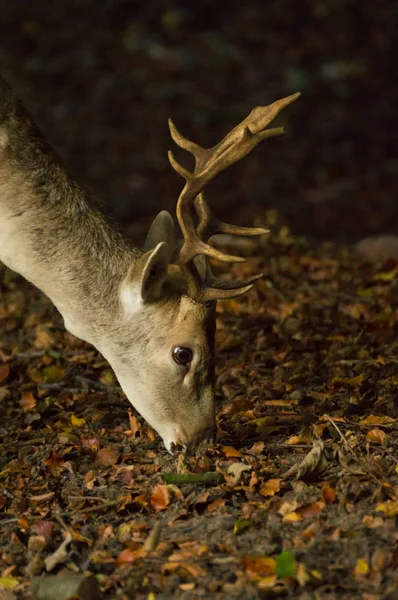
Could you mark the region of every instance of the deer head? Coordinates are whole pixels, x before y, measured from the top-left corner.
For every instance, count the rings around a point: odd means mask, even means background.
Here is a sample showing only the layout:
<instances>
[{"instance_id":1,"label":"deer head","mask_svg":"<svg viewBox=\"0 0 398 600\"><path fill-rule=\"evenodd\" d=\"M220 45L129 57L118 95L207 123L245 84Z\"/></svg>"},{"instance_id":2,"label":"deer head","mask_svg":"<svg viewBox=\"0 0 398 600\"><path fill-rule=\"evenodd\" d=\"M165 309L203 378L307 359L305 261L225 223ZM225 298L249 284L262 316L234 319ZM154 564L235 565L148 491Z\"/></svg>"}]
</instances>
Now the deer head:
<instances>
[{"instance_id":1,"label":"deer head","mask_svg":"<svg viewBox=\"0 0 398 600\"><path fill-rule=\"evenodd\" d=\"M208 244L209 238L216 233L255 235L266 233L265 229L237 227L220 222L211 213L204 196L204 188L222 171L245 156L263 140L282 135L283 128L265 129L283 108L295 100L299 94L292 95L265 107L257 107L215 147L206 149L183 137L170 121L172 139L183 149L192 153L196 162L192 173L181 166L170 151L169 158L172 166L186 181L177 203L177 217L184 239L175 265L176 244L172 217L166 212L160 213L150 229L143 253L121 237L93 206L87 195L72 179L45 142L30 117L4 80L0 76L0 259L11 268L23 275L48 295L64 317L65 325L70 332L97 347L109 362L129 400L162 437L169 451L177 444L190 446L215 435L214 378L214 338L216 301L246 293L261 275L256 275L248 281L224 281L213 275L208 258L235 263L244 259L224 254Z\"/></svg>"},{"instance_id":2,"label":"deer head","mask_svg":"<svg viewBox=\"0 0 398 600\"><path fill-rule=\"evenodd\" d=\"M183 168L169 151L169 159L172 166L186 181L177 203L177 218L184 238L177 265L172 264L175 247L172 217L166 212L160 213L151 228L145 246L145 253L129 270L120 287L121 308L123 312L123 325L134 337L133 360L128 360L128 355L119 343L122 336L118 335L118 355L103 352L113 367L125 393L137 409L163 438L166 447L170 450L177 444L191 446L202 440L215 438L214 379L214 349L215 307L217 300L232 298L247 292L261 275L256 275L247 281L225 281L214 276L208 262L208 257L227 262L239 262L245 259L224 254L208 244L209 237L217 233L223 233L254 236L268 233L265 229L239 227L220 222L211 213L204 196L204 188L222 171L245 156L263 140L282 135L283 128L265 129L281 110L296 99L299 94L295 94L265 107L257 107L217 145L209 149L203 148L182 136L170 120L171 137L182 148L191 152L195 160L195 167L192 173Z\"/></svg>"}]
</instances>

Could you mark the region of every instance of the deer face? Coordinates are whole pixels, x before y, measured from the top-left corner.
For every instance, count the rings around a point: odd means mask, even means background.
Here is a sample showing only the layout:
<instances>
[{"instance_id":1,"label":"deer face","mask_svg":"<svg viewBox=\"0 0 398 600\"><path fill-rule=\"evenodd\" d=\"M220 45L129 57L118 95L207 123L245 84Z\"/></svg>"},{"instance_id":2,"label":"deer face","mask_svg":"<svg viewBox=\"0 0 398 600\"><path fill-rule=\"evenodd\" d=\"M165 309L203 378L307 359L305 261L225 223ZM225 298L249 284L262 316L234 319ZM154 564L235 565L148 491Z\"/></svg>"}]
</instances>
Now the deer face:
<instances>
[{"instance_id":1,"label":"deer face","mask_svg":"<svg viewBox=\"0 0 398 600\"><path fill-rule=\"evenodd\" d=\"M129 315L124 306L123 329L119 326L118 345L107 357L126 395L135 408L162 437L168 451L172 450L174 444L189 446L215 435L214 384L214 352L215 302L208 305L195 304L188 296L182 296L150 303L141 302L140 308ZM122 348L119 340L123 340Z\"/></svg>"},{"instance_id":2,"label":"deer face","mask_svg":"<svg viewBox=\"0 0 398 600\"><path fill-rule=\"evenodd\" d=\"M168 450L172 450L174 445L191 446L200 441L214 437L215 431L214 387L214 358L215 302L201 303L193 300L183 293L182 277L176 278L170 265L175 245L172 219L168 213L162 212L154 222L145 244L146 253L132 265L118 289L119 303L113 322L112 333L96 345L111 365L127 398L137 410L161 436Z\"/></svg>"}]
</instances>

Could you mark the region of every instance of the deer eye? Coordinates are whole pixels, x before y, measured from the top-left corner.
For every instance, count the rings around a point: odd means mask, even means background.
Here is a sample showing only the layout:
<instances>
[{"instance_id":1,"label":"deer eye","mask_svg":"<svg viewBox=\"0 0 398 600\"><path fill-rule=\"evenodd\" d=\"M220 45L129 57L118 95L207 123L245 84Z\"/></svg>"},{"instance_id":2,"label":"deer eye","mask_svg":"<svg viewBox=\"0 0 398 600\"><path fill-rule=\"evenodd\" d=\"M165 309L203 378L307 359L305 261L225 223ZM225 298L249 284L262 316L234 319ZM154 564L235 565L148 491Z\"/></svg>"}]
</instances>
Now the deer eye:
<instances>
[{"instance_id":1,"label":"deer eye","mask_svg":"<svg viewBox=\"0 0 398 600\"><path fill-rule=\"evenodd\" d=\"M186 347L177 346L173 348L172 353L172 357L175 362L180 365L186 366L191 362L193 357L193 353L191 349Z\"/></svg>"}]
</instances>

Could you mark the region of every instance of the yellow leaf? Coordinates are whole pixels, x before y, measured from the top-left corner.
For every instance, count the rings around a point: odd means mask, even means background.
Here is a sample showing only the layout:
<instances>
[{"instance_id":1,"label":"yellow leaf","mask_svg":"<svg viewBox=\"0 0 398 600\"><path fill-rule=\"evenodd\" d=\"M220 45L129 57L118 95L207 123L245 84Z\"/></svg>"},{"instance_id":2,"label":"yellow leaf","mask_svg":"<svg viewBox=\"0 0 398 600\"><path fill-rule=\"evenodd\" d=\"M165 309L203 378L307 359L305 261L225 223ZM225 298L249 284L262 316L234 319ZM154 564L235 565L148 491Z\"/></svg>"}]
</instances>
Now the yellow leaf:
<instances>
[{"instance_id":1,"label":"yellow leaf","mask_svg":"<svg viewBox=\"0 0 398 600\"><path fill-rule=\"evenodd\" d=\"M369 572L370 570L368 562L364 559L358 559L354 570L354 576L366 576Z\"/></svg>"},{"instance_id":2,"label":"yellow leaf","mask_svg":"<svg viewBox=\"0 0 398 600\"><path fill-rule=\"evenodd\" d=\"M301 515L296 512L291 512L286 514L285 514L282 520L286 523L293 523L301 521L303 518Z\"/></svg>"},{"instance_id":3,"label":"yellow leaf","mask_svg":"<svg viewBox=\"0 0 398 600\"><path fill-rule=\"evenodd\" d=\"M85 419L83 418L79 418L72 414L71 417L71 422L72 426L77 427L81 427L85 425L86 423Z\"/></svg>"},{"instance_id":4,"label":"yellow leaf","mask_svg":"<svg viewBox=\"0 0 398 600\"><path fill-rule=\"evenodd\" d=\"M11 590L15 588L18 584L19 583L18 579L17 579L11 575L7 575L3 577L0 577L0 589L7 589Z\"/></svg>"},{"instance_id":5,"label":"yellow leaf","mask_svg":"<svg viewBox=\"0 0 398 600\"><path fill-rule=\"evenodd\" d=\"M396 271L390 271L388 272L384 272L378 273L373 276L373 280L377 281L381 281L388 282L394 280L397 275Z\"/></svg>"},{"instance_id":6,"label":"yellow leaf","mask_svg":"<svg viewBox=\"0 0 398 600\"><path fill-rule=\"evenodd\" d=\"M315 579L322 580L322 576L320 572L318 570L314 569L309 571L311 572L310 573Z\"/></svg>"},{"instance_id":7,"label":"yellow leaf","mask_svg":"<svg viewBox=\"0 0 398 600\"><path fill-rule=\"evenodd\" d=\"M396 422L398 420L388 416L375 415L371 415L360 421L360 425L383 425L388 426Z\"/></svg>"},{"instance_id":8,"label":"yellow leaf","mask_svg":"<svg viewBox=\"0 0 398 600\"><path fill-rule=\"evenodd\" d=\"M398 515L398 501L395 501L389 500L384 503L382 503L377 506L375 510L378 512L383 512L385 517L393 517Z\"/></svg>"},{"instance_id":9,"label":"yellow leaf","mask_svg":"<svg viewBox=\"0 0 398 600\"><path fill-rule=\"evenodd\" d=\"M260 579L257 583L258 588L263 589L269 589L274 587L277 581L277 576L275 575L271 575Z\"/></svg>"}]
</instances>

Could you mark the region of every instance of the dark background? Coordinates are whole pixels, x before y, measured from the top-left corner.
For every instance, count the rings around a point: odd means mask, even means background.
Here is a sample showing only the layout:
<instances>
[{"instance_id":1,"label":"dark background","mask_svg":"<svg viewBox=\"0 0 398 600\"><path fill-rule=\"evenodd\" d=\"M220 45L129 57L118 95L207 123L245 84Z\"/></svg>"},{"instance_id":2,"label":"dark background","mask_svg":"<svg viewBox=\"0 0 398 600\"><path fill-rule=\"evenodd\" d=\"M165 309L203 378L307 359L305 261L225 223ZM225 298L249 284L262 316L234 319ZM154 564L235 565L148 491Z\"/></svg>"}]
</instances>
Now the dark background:
<instances>
[{"instance_id":1,"label":"dark background","mask_svg":"<svg viewBox=\"0 0 398 600\"><path fill-rule=\"evenodd\" d=\"M17 91L76 177L104 200L106 209L130 235L139 235L155 213L164 207L173 210L183 180L170 168L165 151L172 146L166 122L170 115L184 134L201 144L211 146L257 104L266 104L299 90L302 98L285 110L280 121L288 126L290 133L285 139L269 141L213 184L209 200L220 216L245 225L263 216L267 209L279 209L282 220L296 233L319 239L352 241L369 234L398 232L397 172L398 162L395 146L397 122L397 2L384 0L307 0L227 1L128 0L0 1L0 69Z\"/></svg>"}]
</instances>

